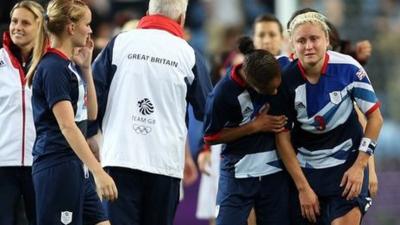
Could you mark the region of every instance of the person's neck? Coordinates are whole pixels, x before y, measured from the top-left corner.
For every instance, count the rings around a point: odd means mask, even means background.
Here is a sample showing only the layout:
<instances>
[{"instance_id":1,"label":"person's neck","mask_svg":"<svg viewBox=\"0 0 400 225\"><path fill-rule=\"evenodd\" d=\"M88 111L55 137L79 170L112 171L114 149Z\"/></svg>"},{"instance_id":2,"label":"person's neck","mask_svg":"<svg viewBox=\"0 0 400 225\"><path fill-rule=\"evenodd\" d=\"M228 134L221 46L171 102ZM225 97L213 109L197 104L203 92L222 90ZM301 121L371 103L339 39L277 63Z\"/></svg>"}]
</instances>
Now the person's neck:
<instances>
[{"instance_id":1,"label":"person's neck","mask_svg":"<svg viewBox=\"0 0 400 225\"><path fill-rule=\"evenodd\" d=\"M313 84L318 83L320 76L321 78L322 69L325 57L324 56L321 60L314 65L310 65L304 68L306 73L305 75L308 81Z\"/></svg>"},{"instance_id":2,"label":"person's neck","mask_svg":"<svg viewBox=\"0 0 400 225\"><path fill-rule=\"evenodd\" d=\"M51 47L56 49L60 51L66 55L69 59L71 59L73 55L73 47L71 43L67 41L57 40L59 39L54 39L53 38Z\"/></svg>"},{"instance_id":3,"label":"person's neck","mask_svg":"<svg viewBox=\"0 0 400 225\"><path fill-rule=\"evenodd\" d=\"M19 47L20 55L23 65L24 64L29 62L31 54L33 47L33 46L28 45L30 46Z\"/></svg>"}]
</instances>

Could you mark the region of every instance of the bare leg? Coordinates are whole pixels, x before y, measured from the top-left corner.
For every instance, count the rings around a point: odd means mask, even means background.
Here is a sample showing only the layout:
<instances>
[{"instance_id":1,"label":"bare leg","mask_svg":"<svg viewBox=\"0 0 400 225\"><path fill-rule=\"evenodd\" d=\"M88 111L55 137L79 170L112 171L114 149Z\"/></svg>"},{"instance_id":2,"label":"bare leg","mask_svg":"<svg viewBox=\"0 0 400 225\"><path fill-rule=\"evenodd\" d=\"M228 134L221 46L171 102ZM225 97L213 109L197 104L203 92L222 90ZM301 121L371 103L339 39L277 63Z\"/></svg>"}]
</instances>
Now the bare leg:
<instances>
[{"instance_id":1,"label":"bare leg","mask_svg":"<svg viewBox=\"0 0 400 225\"><path fill-rule=\"evenodd\" d=\"M254 208L252 208L249 215L248 220L248 225L256 225L256 217Z\"/></svg>"},{"instance_id":2,"label":"bare leg","mask_svg":"<svg viewBox=\"0 0 400 225\"><path fill-rule=\"evenodd\" d=\"M359 225L361 220L361 213L359 208L357 207L353 208L353 209L343 216L339 218L337 218L333 221L332 221L331 225Z\"/></svg>"}]
</instances>

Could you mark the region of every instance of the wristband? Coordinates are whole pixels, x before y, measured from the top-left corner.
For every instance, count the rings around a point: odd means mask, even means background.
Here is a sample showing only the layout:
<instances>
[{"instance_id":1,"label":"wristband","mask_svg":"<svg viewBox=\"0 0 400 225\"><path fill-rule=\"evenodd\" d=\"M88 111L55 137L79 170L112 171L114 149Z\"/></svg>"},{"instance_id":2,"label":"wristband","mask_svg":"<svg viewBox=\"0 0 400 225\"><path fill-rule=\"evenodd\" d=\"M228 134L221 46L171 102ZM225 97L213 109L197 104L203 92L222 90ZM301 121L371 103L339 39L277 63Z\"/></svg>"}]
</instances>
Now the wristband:
<instances>
[{"instance_id":1,"label":"wristband","mask_svg":"<svg viewBox=\"0 0 400 225\"><path fill-rule=\"evenodd\" d=\"M373 155L375 150L376 146L377 143L369 138L365 137L363 137L360 144L359 149L361 151L366 153L370 155Z\"/></svg>"}]
</instances>

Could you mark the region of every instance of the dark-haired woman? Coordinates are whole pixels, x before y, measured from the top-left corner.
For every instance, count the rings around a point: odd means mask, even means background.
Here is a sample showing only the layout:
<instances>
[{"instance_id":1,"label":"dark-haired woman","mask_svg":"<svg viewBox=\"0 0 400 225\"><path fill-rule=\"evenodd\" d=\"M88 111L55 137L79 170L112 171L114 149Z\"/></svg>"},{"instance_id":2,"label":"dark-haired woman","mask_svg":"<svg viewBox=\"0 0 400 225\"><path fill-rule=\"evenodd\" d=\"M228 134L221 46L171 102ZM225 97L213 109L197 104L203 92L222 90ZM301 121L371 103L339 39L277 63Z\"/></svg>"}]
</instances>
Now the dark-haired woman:
<instances>
[{"instance_id":1,"label":"dark-haired woman","mask_svg":"<svg viewBox=\"0 0 400 225\"><path fill-rule=\"evenodd\" d=\"M257 216L257 225L281 225L288 224L287 177L283 171L278 157L275 150L274 133L282 131L286 118L282 116L272 116L267 114L272 96L276 94L281 81L279 64L273 55L265 50L255 50L251 39L245 37L239 40L239 49L244 55L244 62L228 70L227 74L217 85L207 101L204 126L205 130L204 140L209 145L223 143L221 167L217 199L217 225L237 225L247 224L248 214L253 206Z\"/></svg>"},{"instance_id":2,"label":"dark-haired woman","mask_svg":"<svg viewBox=\"0 0 400 225\"><path fill-rule=\"evenodd\" d=\"M83 1L75 0L51 0L47 8L45 26L49 33L51 41L51 48L49 48L42 58L35 47L33 62L28 78L28 83L32 85L32 105L37 136L33 150L34 162L33 160L32 174L36 197L37 221L39 225L71 224L75 225L88 224L106 225L110 224L106 217L99 198L113 200L117 198L117 192L116 187L112 179L103 169L92 153L84 137L87 120L94 120L97 115L97 104L91 69L93 42L90 38L92 31L90 27L91 17L90 9ZM96 185L96 190L90 180L88 170L92 172ZM83 165L88 166L86 170Z\"/></svg>"},{"instance_id":3,"label":"dark-haired woman","mask_svg":"<svg viewBox=\"0 0 400 225\"><path fill-rule=\"evenodd\" d=\"M25 207L25 212L30 225L35 224L35 208L34 193L31 174L32 156L32 149L35 138L35 130L32 116L31 97L31 91L26 85L26 75L31 63L32 53L37 35L36 31L41 26L40 22L42 19L44 10L37 2L31 1L21 1L14 6L10 13L11 21L9 25L9 32L4 33L3 38L3 47L0 51L0 126L1 130L0 139L0 225L11 225L16 224L16 218L19 201L23 198Z\"/></svg>"}]
</instances>

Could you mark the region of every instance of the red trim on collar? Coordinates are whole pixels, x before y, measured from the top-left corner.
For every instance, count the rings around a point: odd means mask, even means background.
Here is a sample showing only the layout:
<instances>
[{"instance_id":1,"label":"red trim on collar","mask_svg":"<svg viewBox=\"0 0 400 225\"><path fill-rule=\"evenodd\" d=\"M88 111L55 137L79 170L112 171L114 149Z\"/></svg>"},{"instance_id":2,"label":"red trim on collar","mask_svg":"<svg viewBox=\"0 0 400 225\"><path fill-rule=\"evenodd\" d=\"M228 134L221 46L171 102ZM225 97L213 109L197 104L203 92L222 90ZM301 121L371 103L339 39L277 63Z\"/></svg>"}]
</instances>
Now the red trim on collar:
<instances>
[{"instance_id":1,"label":"red trim on collar","mask_svg":"<svg viewBox=\"0 0 400 225\"><path fill-rule=\"evenodd\" d=\"M3 46L9 49L10 49L12 45L12 41L10 35L11 34L7 31L8 32L4 32L3 35Z\"/></svg>"},{"instance_id":2,"label":"red trim on collar","mask_svg":"<svg viewBox=\"0 0 400 225\"><path fill-rule=\"evenodd\" d=\"M238 73L237 71L242 67L242 64L238 64L238 65L233 66L231 72L231 74L230 75L232 80L240 86L244 88L245 86L246 88L246 83L243 79Z\"/></svg>"},{"instance_id":3,"label":"red trim on collar","mask_svg":"<svg viewBox=\"0 0 400 225\"><path fill-rule=\"evenodd\" d=\"M297 65L301 73L302 78L305 80L307 80L306 75L305 69L304 68L301 63L299 59L297 61Z\"/></svg>"},{"instance_id":4,"label":"red trim on collar","mask_svg":"<svg viewBox=\"0 0 400 225\"><path fill-rule=\"evenodd\" d=\"M330 58L328 53L325 54L324 62L321 69L321 75L325 75L327 70L329 59ZM304 68L303 65L302 65L300 60L298 60L297 64L303 78L304 79L306 80L306 73Z\"/></svg>"},{"instance_id":5,"label":"red trim on collar","mask_svg":"<svg viewBox=\"0 0 400 225\"><path fill-rule=\"evenodd\" d=\"M14 68L18 69L22 86L24 86L26 82L25 73L23 69L21 64L11 50L11 45L12 47L13 43L11 39L10 34L9 32L4 32L3 35L3 46L6 51L8 54L12 64Z\"/></svg>"},{"instance_id":6,"label":"red trim on collar","mask_svg":"<svg viewBox=\"0 0 400 225\"><path fill-rule=\"evenodd\" d=\"M167 31L170 33L183 39L184 35L184 31L182 27L175 21L167 17L160 15L151 15L149 16L144 16L139 22L137 28L146 29L158 29Z\"/></svg>"},{"instance_id":7,"label":"red trim on collar","mask_svg":"<svg viewBox=\"0 0 400 225\"><path fill-rule=\"evenodd\" d=\"M69 59L64 53L59 50L58 49L49 47L49 49L48 47L46 53L53 53L57 55L66 60L70 60Z\"/></svg>"},{"instance_id":8,"label":"red trim on collar","mask_svg":"<svg viewBox=\"0 0 400 225\"><path fill-rule=\"evenodd\" d=\"M326 53L325 56L324 62L321 70L321 74L324 75L325 75L327 70L329 59L330 57L328 53Z\"/></svg>"},{"instance_id":9,"label":"red trim on collar","mask_svg":"<svg viewBox=\"0 0 400 225\"><path fill-rule=\"evenodd\" d=\"M4 32L3 35L3 46L7 52L11 60L12 66L13 64L14 68L19 69L21 71L23 71L22 67L20 63L16 57L11 50L12 45L14 45L11 39L9 32Z\"/></svg>"}]
</instances>

